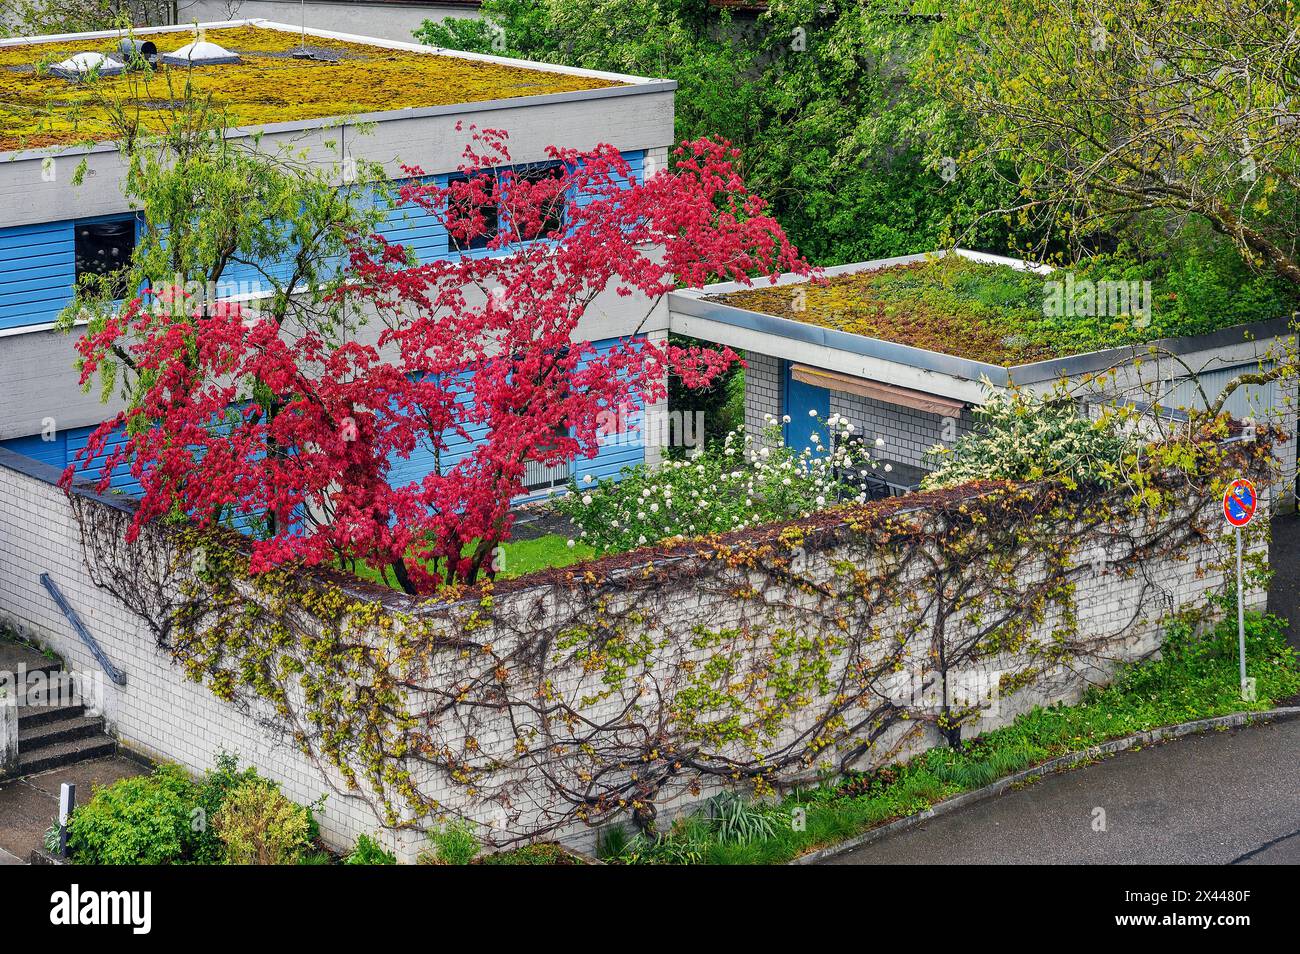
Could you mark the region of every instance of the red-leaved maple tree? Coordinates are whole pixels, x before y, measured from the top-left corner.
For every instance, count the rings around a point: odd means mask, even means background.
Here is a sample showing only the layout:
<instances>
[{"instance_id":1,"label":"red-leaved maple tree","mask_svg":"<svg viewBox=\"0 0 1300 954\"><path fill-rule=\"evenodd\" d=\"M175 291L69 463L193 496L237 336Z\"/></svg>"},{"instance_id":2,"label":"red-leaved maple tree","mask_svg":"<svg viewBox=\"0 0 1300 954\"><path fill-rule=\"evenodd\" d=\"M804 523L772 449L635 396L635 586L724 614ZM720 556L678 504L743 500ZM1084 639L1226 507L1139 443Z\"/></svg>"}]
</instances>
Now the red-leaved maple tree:
<instances>
[{"instance_id":1,"label":"red-leaved maple tree","mask_svg":"<svg viewBox=\"0 0 1300 954\"><path fill-rule=\"evenodd\" d=\"M368 316L368 330L350 334L338 324L287 328L237 304L157 308L161 292L136 299L100 331L78 341L84 383L110 355L127 355L146 384L126 411L97 428L66 477L100 459L99 483L106 488L114 470L127 466L143 491L128 534L153 520L182 513L201 527L217 522L250 527L254 572L289 562L363 561L417 594L493 572L492 551L511 534L511 502L524 493L528 461L544 466L595 455L624 410L663 400L669 374L679 374L688 387L705 386L737 359L731 351L673 347L633 332L600 349L583 339L579 325L600 295L634 296L650 312L671 288L719 279L746 279L805 267L760 199L748 193L734 165L738 153L725 143L705 139L681 145L674 166L638 180L618 150L605 145L584 152L551 147L547 164L512 168L504 131L474 130L460 174L439 183L413 167L391 200L434 218L449 235L452 254L417 264L408 250L377 235L354 236L343 296ZM437 465L417 480L394 480L394 467L419 452Z\"/></svg>"}]
</instances>

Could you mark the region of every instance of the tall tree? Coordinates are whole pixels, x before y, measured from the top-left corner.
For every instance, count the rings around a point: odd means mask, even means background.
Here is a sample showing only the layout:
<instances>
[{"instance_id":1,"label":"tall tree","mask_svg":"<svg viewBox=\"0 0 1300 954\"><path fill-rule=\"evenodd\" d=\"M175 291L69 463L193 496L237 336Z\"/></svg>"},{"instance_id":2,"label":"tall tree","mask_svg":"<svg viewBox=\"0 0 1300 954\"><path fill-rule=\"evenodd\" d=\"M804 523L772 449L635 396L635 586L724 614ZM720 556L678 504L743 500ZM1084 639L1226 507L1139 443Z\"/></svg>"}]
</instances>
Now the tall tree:
<instances>
[{"instance_id":1,"label":"tall tree","mask_svg":"<svg viewBox=\"0 0 1300 954\"><path fill-rule=\"evenodd\" d=\"M295 308L299 289L317 307L293 321L226 302L161 306L150 292L98 317L79 344L86 382L108 362L130 368L129 408L93 432L80 465L103 455L101 482L118 466L128 466L144 490L130 533L152 520L183 514L203 527L224 519L271 517L253 545L255 570L293 561L359 560L392 573L407 592L427 592L443 581L470 581L492 566L492 554L509 533L529 461L546 466L598 452L601 439L625 424L623 411L662 399L670 370L690 384L706 384L735 359L731 353L663 346L634 333L601 350L576 335L579 322L599 294L644 295L648 310L679 281L692 284L802 268L800 260L758 198L747 192L735 168L736 151L706 139L681 146L673 169L639 182L613 146L580 152L552 147L550 166L513 170L504 132L474 130L460 175L439 186L414 168L391 202L419 208L442 224L461 253L417 264L407 250L363 229L365 213L323 219L351 222L347 261L285 289L285 306ZM241 173L219 138L200 137L191 163L139 161L135 192L196 208L196 186L236 191ZM244 229L256 238L268 222L289 221L288 236L316 237L312 204L331 201L312 186L299 194L309 207L265 206ZM422 479L394 487L392 465L418 451L429 451L437 466ZM239 209L216 210L208 226L219 236L241 221ZM359 309L368 317L374 332L350 335ZM123 425L128 439L111 450L108 439ZM146 254L177 246L172 235Z\"/></svg>"},{"instance_id":2,"label":"tall tree","mask_svg":"<svg viewBox=\"0 0 1300 954\"><path fill-rule=\"evenodd\" d=\"M746 182L772 202L772 212L811 260L824 265L931 250L955 239L980 248L1006 249L1016 223L977 217L981 208L1006 204L1015 191L986 165L945 163L969 137L964 116L914 77L914 63L926 46L937 19L887 0L771 0L756 17L734 15L703 0L545 0L484 0L482 20L426 22L416 36L430 44L673 79L678 82L677 129L679 139L721 135L741 146Z\"/></svg>"},{"instance_id":3,"label":"tall tree","mask_svg":"<svg viewBox=\"0 0 1300 954\"><path fill-rule=\"evenodd\" d=\"M1250 263L1270 269L1290 283L1300 284L1296 244L1300 177L1295 65L1300 39L1295 5L1277 0L960 0L936 31L922 75L978 121L978 134L962 156L968 162L992 160L1016 168L1017 199L985 214L1015 216L1040 227L1043 237L1085 245L1100 232L1154 219L1164 230L1201 220L1231 239Z\"/></svg>"}]
</instances>

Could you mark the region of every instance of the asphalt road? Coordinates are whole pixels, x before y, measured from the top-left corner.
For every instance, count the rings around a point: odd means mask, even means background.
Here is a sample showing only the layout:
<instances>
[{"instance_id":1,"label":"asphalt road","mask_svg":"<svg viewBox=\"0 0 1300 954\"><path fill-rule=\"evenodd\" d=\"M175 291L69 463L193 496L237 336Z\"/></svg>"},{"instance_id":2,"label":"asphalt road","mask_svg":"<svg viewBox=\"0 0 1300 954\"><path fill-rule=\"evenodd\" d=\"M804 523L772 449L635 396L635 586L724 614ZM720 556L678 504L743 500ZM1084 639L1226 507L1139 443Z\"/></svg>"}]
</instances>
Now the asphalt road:
<instances>
[{"instance_id":1,"label":"asphalt road","mask_svg":"<svg viewBox=\"0 0 1300 954\"><path fill-rule=\"evenodd\" d=\"M918 828L826 861L830 864L1227 864L1300 864L1300 719L1184 738L1140 751L1122 753L1102 763L1047 778L1035 784L929 822ZM1098 820L1104 821L1104 830L1095 830Z\"/></svg>"}]
</instances>

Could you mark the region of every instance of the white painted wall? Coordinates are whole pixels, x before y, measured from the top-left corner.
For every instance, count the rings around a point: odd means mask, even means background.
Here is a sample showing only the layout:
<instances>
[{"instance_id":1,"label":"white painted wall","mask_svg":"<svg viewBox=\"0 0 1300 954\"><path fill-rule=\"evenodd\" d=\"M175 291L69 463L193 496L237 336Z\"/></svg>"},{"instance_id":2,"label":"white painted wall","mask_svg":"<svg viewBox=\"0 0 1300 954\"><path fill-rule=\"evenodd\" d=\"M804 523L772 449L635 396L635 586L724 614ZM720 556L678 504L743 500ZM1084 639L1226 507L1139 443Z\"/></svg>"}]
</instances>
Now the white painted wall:
<instances>
[{"instance_id":1,"label":"white painted wall","mask_svg":"<svg viewBox=\"0 0 1300 954\"><path fill-rule=\"evenodd\" d=\"M478 19L477 5L457 4L398 4L378 2L346 2L342 0L310 0L304 4L295 0L179 0L178 22L185 23L224 20L240 17L259 18L297 25L305 20L308 27L359 34L394 40L411 41L413 32L426 20L439 21L448 17Z\"/></svg>"}]
</instances>

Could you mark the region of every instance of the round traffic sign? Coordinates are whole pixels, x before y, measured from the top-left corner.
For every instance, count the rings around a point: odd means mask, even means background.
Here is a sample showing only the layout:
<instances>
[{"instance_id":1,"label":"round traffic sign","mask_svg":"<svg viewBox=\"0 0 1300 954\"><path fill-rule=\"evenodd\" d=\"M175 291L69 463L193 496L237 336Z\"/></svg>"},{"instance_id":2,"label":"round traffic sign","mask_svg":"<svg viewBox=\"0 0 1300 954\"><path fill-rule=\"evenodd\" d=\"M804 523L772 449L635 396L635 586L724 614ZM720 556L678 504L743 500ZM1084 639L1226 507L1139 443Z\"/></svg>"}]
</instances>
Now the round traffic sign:
<instances>
[{"instance_id":1,"label":"round traffic sign","mask_svg":"<svg viewBox=\"0 0 1300 954\"><path fill-rule=\"evenodd\" d=\"M1249 479L1237 478L1229 486L1225 492L1223 500L1223 510L1226 521L1232 526L1238 528L1244 527L1252 520L1257 508L1257 495L1255 486Z\"/></svg>"}]
</instances>

